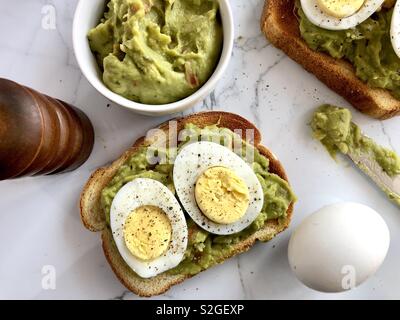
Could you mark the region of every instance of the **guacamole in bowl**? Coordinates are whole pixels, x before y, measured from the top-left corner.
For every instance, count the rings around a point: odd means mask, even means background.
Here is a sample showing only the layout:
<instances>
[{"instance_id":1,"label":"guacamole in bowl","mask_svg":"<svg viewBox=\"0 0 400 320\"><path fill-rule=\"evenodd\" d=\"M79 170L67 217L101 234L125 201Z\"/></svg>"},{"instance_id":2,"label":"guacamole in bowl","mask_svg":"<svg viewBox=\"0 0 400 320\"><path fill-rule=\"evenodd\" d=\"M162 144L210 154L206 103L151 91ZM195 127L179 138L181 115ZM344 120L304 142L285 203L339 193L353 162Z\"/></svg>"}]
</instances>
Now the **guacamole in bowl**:
<instances>
[{"instance_id":1,"label":"guacamole in bowl","mask_svg":"<svg viewBox=\"0 0 400 320\"><path fill-rule=\"evenodd\" d=\"M173 103L189 96L198 90L212 75L219 61L223 45L223 33L221 20L219 14L219 5L217 0L110 0L107 5L105 13L99 24L88 32L90 48L94 55L101 71L104 84L113 92L135 102L153 105Z\"/></svg>"}]
</instances>

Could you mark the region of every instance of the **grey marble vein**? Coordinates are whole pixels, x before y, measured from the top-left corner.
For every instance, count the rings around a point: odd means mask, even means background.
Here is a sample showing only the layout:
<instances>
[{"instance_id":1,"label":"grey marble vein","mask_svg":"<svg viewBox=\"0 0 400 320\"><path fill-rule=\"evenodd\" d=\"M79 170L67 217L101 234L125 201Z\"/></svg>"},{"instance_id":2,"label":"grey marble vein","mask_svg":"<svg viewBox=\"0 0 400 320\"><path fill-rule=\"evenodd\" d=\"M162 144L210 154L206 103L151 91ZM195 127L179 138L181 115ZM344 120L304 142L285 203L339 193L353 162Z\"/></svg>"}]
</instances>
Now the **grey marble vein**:
<instances>
[{"instance_id":1,"label":"grey marble vein","mask_svg":"<svg viewBox=\"0 0 400 320\"><path fill-rule=\"evenodd\" d=\"M215 90L213 90L208 97L207 97L203 100L202 109L210 111L214 110L215 107L217 107L217 102L215 92Z\"/></svg>"},{"instance_id":2,"label":"grey marble vein","mask_svg":"<svg viewBox=\"0 0 400 320\"><path fill-rule=\"evenodd\" d=\"M273 64L269 66L266 70L259 74L258 78L256 81L254 89L254 99L251 105L250 104L250 108L252 112L256 126L260 128L261 126L260 104L260 100L259 93L260 87L263 82L264 77L268 75L270 71L276 67L279 63L283 61L286 57L285 55L281 55Z\"/></svg>"},{"instance_id":3,"label":"grey marble vein","mask_svg":"<svg viewBox=\"0 0 400 320\"><path fill-rule=\"evenodd\" d=\"M379 121L381 126L382 132L387 139L389 144L394 151L395 149L395 148L392 142L392 140L391 136L387 133L386 128L384 123L385 122L381 120Z\"/></svg>"},{"instance_id":4,"label":"grey marble vein","mask_svg":"<svg viewBox=\"0 0 400 320\"><path fill-rule=\"evenodd\" d=\"M132 293L128 290L124 290L121 294L110 299L111 300L125 300L127 296L131 294Z\"/></svg>"},{"instance_id":5,"label":"grey marble vein","mask_svg":"<svg viewBox=\"0 0 400 320\"><path fill-rule=\"evenodd\" d=\"M248 291L245 283L245 279L242 273L241 264L241 257L239 254L236 259L237 259L237 268L239 276L240 282L241 287L244 295L244 299L249 299Z\"/></svg>"},{"instance_id":6,"label":"grey marble vein","mask_svg":"<svg viewBox=\"0 0 400 320\"><path fill-rule=\"evenodd\" d=\"M249 52L254 50L259 51L271 46L272 45L268 42L267 42L264 34L259 34L259 35L252 37L245 37L241 36L237 37L234 43L234 47L245 52Z\"/></svg>"}]
</instances>

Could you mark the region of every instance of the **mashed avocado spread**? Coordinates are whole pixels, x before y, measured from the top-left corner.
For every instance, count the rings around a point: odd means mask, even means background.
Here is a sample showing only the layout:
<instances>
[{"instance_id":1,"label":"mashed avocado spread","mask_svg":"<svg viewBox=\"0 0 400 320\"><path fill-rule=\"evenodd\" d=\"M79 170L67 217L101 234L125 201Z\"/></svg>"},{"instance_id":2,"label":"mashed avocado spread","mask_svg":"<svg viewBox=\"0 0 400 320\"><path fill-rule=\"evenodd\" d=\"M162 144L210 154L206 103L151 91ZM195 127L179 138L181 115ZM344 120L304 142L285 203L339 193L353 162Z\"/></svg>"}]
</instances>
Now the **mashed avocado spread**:
<instances>
[{"instance_id":1,"label":"mashed avocado spread","mask_svg":"<svg viewBox=\"0 0 400 320\"><path fill-rule=\"evenodd\" d=\"M103 81L114 92L134 101L149 104L161 104L174 102L188 96L194 92L206 82L212 74L220 57L223 35L219 15L217 0L109 0L105 14L98 25L88 33L91 50L96 56L99 65L103 73Z\"/></svg>"},{"instance_id":2,"label":"mashed avocado spread","mask_svg":"<svg viewBox=\"0 0 400 320\"><path fill-rule=\"evenodd\" d=\"M392 46L390 38L390 27L393 8L389 9L382 8L380 11L375 13L368 19L354 28L340 31L335 31L323 29L311 23L304 14L300 6L299 2L296 2L298 17L299 15L300 32L303 39L305 40L309 47L315 50L327 53L333 57L339 59L343 58L351 62L355 69L356 75L362 80L371 86L390 90L394 97L400 99L400 60L395 53Z\"/></svg>"},{"instance_id":3,"label":"mashed avocado spread","mask_svg":"<svg viewBox=\"0 0 400 320\"><path fill-rule=\"evenodd\" d=\"M315 138L321 141L328 151L334 157L338 151L344 154L351 152L366 152L372 154L375 160L386 173L391 177L400 174L400 157L393 151L377 144L370 138L362 134L361 130L356 124L352 122L352 115L348 109L327 105L323 105L315 112L311 124Z\"/></svg>"},{"instance_id":4,"label":"mashed avocado spread","mask_svg":"<svg viewBox=\"0 0 400 320\"><path fill-rule=\"evenodd\" d=\"M252 167L262 186L264 194L264 202L262 211L253 223L246 229L236 234L225 236L213 235L198 227L187 214L186 218L189 230L189 241L184 260L176 267L166 272L173 274L189 274L193 275L217 263L224 257L232 253L234 244L246 238L264 226L265 222L270 219L278 219L278 223L285 218L289 205L297 199L287 182L275 174L269 172L269 160L254 148L254 160ZM143 147L129 158L102 192L101 204L109 228L110 210L111 204L116 194L123 185L137 178L143 177L158 180L174 192L174 188L172 176L173 164L160 164L150 165L147 160L148 147ZM187 140L193 141L193 136L200 140L207 140L215 142L215 137L219 137L222 145L227 136L233 137L234 133L226 128L220 128L216 125L206 127L202 129L190 123L186 127L190 133L185 141L178 144L178 150L184 146ZM243 140L242 149L250 146ZM159 152L168 152L168 149Z\"/></svg>"},{"instance_id":5,"label":"mashed avocado spread","mask_svg":"<svg viewBox=\"0 0 400 320\"><path fill-rule=\"evenodd\" d=\"M352 153L361 154L370 154L386 174L392 177L400 174L400 157L393 151L379 145L370 138L362 134L361 130L356 124L352 122L352 115L348 109L327 105L323 105L317 109L312 118L311 125L314 137L324 145L333 158L338 151L344 154ZM399 196L394 194L389 190L384 190L391 200L400 205L400 200Z\"/></svg>"}]
</instances>

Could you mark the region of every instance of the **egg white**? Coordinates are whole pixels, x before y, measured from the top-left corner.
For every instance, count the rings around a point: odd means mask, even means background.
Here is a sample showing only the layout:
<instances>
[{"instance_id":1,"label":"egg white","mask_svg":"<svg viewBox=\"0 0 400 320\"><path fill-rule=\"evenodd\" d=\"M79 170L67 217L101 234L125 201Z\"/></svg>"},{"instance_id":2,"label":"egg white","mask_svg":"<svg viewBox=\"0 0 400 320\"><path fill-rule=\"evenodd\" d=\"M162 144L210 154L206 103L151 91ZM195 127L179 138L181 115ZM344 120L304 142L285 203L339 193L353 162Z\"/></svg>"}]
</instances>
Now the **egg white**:
<instances>
[{"instance_id":1,"label":"egg white","mask_svg":"<svg viewBox=\"0 0 400 320\"><path fill-rule=\"evenodd\" d=\"M397 1L395 5L392 17L391 24L391 28L390 32L391 42L394 50L397 56L400 57L400 1Z\"/></svg>"},{"instance_id":2,"label":"egg white","mask_svg":"<svg viewBox=\"0 0 400 320\"><path fill-rule=\"evenodd\" d=\"M165 186L156 180L143 178L138 178L124 185L118 192L114 198L111 206L110 217L110 222L111 228L116 245L123 259L133 271L143 278L149 278L175 267L182 261L187 247L188 237L188 230L184 214L177 200L172 192ZM133 210L144 205L151 205L159 207L165 212L171 223L172 231L171 242L166 252L161 256L151 261L143 261L132 255L126 246L124 239L123 231L124 223Z\"/></svg>"},{"instance_id":3,"label":"egg white","mask_svg":"<svg viewBox=\"0 0 400 320\"><path fill-rule=\"evenodd\" d=\"M233 234L241 231L250 225L256 218L262 210L264 199L263 191L260 182L250 166L243 159L226 147L212 142L203 141L190 144L184 147L178 154L174 163L173 176L175 189L181 203L186 211L191 217L200 227L213 234L224 235ZM195 197L195 185L198 178L206 169L216 166L222 166L233 170L246 184L249 190L250 200L249 206L244 216L237 222L230 224L218 224L207 218L201 211L197 205Z\"/></svg>"},{"instance_id":4,"label":"egg white","mask_svg":"<svg viewBox=\"0 0 400 320\"><path fill-rule=\"evenodd\" d=\"M310 21L312 23L322 28L330 30L344 30L352 28L360 24L367 19L382 6L385 0L366 0L362 7L354 14L348 17L343 18L339 18L331 16L322 11L319 6L316 0L301 0L301 6L305 15Z\"/></svg>"}]
</instances>

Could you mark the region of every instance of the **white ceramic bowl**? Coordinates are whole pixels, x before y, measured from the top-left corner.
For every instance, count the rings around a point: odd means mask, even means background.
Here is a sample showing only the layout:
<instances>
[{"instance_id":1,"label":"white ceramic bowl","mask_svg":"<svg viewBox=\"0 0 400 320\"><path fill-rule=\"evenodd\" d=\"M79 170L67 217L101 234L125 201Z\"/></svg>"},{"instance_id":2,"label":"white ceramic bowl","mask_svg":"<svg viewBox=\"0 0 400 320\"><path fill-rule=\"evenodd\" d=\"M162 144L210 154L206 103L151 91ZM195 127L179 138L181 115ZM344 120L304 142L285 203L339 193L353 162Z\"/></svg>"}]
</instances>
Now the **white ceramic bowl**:
<instances>
[{"instance_id":1,"label":"white ceramic bowl","mask_svg":"<svg viewBox=\"0 0 400 320\"><path fill-rule=\"evenodd\" d=\"M102 75L94 56L90 49L87 37L88 31L99 23L100 19L104 13L105 5L105 0L80 0L75 13L73 27L73 44L76 57L81 70L89 82L103 95L117 104L138 113L153 116L157 116L175 113L189 108L206 97L214 88L216 84L223 74L227 67L232 53L234 34L233 18L229 0L218 0L220 5L220 13L222 21L224 38L223 43L223 50L218 64L214 72L210 78L201 88L191 95L179 101L167 104L157 105L150 105L135 102L113 92L105 86L102 80Z\"/></svg>"}]
</instances>

